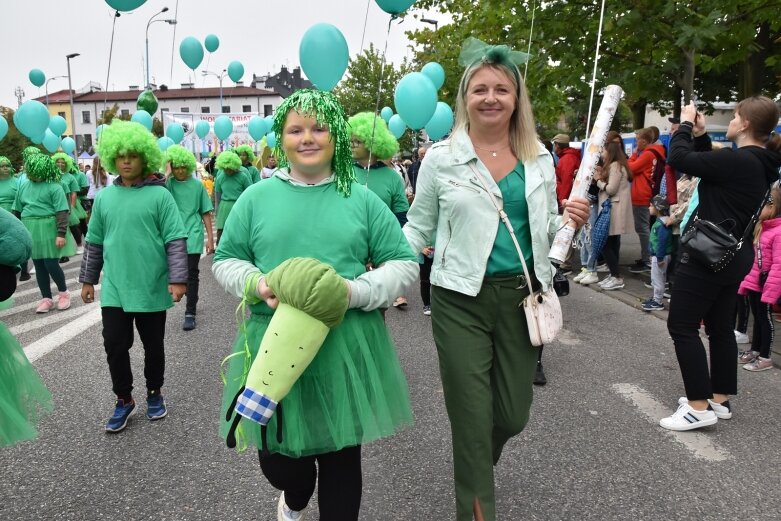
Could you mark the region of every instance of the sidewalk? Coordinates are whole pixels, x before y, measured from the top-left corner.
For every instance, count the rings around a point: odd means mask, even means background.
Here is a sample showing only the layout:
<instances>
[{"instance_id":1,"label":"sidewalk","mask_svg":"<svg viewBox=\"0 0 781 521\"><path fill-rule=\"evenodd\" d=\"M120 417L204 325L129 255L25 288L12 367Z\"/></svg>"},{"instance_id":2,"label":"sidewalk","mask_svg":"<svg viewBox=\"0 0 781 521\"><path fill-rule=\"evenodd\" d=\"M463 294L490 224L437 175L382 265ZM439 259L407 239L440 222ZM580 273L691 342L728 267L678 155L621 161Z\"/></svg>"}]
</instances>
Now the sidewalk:
<instances>
[{"instance_id":1,"label":"sidewalk","mask_svg":"<svg viewBox=\"0 0 781 521\"><path fill-rule=\"evenodd\" d=\"M635 260L640 258L640 250L639 239L636 234L630 233L621 237L620 262L621 274L625 284L624 288L620 290L603 291L597 284L592 284L587 287L595 291L602 292L639 310L641 309L641 303L649 298L652 294L652 290L645 287L643 283L650 283L650 272L641 274L633 274L629 272L628 268ZM771 357L777 366L781 366L781 341L776 335L771 351ZM661 311L644 312L645 314L652 315L662 320L667 321L668 311L666 309ZM580 271L577 263L573 261L573 273L569 276L570 284L577 284L570 280ZM748 332L750 338L754 320L751 319ZM608 274L600 273L600 280L604 279ZM739 345L739 350L745 349L745 345ZM663 303L668 306L667 298ZM574 261L577 253L573 253ZM780 323L775 327L781 327Z\"/></svg>"}]
</instances>

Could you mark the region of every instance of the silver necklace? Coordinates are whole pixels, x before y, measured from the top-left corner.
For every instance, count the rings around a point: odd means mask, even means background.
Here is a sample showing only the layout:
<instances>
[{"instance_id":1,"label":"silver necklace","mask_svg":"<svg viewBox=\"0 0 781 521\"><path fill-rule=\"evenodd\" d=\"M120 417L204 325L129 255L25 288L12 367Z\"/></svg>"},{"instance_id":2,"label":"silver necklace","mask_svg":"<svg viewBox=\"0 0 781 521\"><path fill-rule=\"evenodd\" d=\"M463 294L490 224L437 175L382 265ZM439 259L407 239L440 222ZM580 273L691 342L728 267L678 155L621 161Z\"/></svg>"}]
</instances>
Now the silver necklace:
<instances>
[{"instance_id":1,"label":"silver necklace","mask_svg":"<svg viewBox=\"0 0 781 521\"><path fill-rule=\"evenodd\" d=\"M480 150L486 151L490 153L493 157L497 157L497 152L501 151L510 147L510 145L509 144L503 147L493 150L485 148L479 147L473 144L474 148Z\"/></svg>"}]
</instances>

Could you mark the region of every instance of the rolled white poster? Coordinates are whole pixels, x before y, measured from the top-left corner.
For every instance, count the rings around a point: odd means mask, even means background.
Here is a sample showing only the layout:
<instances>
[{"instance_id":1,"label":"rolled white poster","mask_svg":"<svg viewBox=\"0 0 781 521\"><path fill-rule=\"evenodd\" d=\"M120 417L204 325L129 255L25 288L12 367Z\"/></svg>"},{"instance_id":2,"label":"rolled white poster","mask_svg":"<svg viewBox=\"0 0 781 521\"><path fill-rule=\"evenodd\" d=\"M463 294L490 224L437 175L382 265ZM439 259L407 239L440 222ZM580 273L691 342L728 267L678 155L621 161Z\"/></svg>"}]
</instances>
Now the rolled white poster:
<instances>
[{"instance_id":1,"label":"rolled white poster","mask_svg":"<svg viewBox=\"0 0 781 521\"><path fill-rule=\"evenodd\" d=\"M610 84L606 89L589 138L584 149L579 169L574 181L570 196L585 197L600 157L612 121L624 92L620 86ZM576 228L574 222L569 221L557 233L551 246L549 258L552 262L559 264L563 263L571 247Z\"/></svg>"}]
</instances>

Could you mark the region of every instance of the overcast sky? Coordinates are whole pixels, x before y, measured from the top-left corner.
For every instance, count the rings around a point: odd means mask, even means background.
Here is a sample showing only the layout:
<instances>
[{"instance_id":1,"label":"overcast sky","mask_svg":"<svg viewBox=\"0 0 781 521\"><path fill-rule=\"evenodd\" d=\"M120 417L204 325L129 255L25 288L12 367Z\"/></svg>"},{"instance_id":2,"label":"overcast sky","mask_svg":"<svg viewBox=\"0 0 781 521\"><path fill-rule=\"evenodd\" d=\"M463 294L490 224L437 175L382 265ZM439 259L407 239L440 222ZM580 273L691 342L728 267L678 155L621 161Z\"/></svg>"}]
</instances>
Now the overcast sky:
<instances>
[{"instance_id":1,"label":"overcast sky","mask_svg":"<svg viewBox=\"0 0 781 521\"><path fill-rule=\"evenodd\" d=\"M199 71L204 68L218 72L234 60L240 61L245 67L244 81L247 86L252 75L278 71L281 65L299 66L298 47L303 33L314 24L321 22L331 23L341 30L347 41L351 58L360 51L368 0L179 0L173 60L173 75L171 70L174 27L164 23L153 23L149 30L150 73L154 83L177 87L184 82L195 81L197 86L217 86L219 81L215 77L202 78ZM66 54L78 53L82 56L70 59L73 89L81 89L90 81L98 82L105 88L114 11L102 0L0 0L0 53L2 64L0 76L0 104L16 108L15 87L20 86L25 93L25 100L45 95L44 87L36 87L27 79L30 69L39 67L49 78L67 74ZM149 18L166 6L170 10L157 18L174 18L177 0L148 0L133 13L123 13L116 21L113 55L108 86L110 90L125 90L131 85L144 85L145 28ZM187 36L193 36L202 41L211 32L219 37L220 47L214 54L206 53L203 62L195 74L179 58L179 42ZM390 61L399 62L406 56L412 56L404 31L427 26L409 16L401 23L393 22L386 55ZM370 0L364 48L372 41L376 47L384 48L389 16ZM49 93L68 88L66 79L52 79L48 85ZM223 85L232 85L227 77ZM433 19L438 15L427 13Z\"/></svg>"}]
</instances>

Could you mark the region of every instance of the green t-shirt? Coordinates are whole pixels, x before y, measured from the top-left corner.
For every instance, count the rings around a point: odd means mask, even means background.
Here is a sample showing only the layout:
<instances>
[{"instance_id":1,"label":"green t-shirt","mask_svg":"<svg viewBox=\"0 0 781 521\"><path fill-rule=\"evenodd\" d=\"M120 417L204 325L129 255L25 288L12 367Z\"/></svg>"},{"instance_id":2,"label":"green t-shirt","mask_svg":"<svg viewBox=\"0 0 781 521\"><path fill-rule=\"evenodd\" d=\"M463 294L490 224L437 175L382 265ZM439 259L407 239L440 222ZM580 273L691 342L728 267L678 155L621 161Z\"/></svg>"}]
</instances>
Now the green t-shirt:
<instances>
[{"instance_id":1,"label":"green t-shirt","mask_svg":"<svg viewBox=\"0 0 781 521\"><path fill-rule=\"evenodd\" d=\"M76 180L79 188L79 192L85 188L88 188L90 185L89 181L85 173L80 171L79 173L74 176ZM79 198L83 199L86 198L86 194L84 195L79 195Z\"/></svg>"},{"instance_id":2,"label":"green t-shirt","mask_svg":"<svg viewBox=\"0 0 781 521\"><path fill-rule=\"evenodd\" d=\"M199 180L189 177L184 181L178 181L173 177L169 177L166 186L173 196L187 235L187 248L188 254L202 254L204 244L204 226L202 220L202 216L207 213L213 211L213 206L205 188Z\"/></svg>"},{"instance_id":3,"label":"green t-shirt","mask_svg":"<svg viewBox=\"0 0 781 521\"><path fill-rule=\"evenodd\" d=\"M74 192L79 193L79 188L78 181L74 175L68 172L63 174L61 178L60 183L64 192L66 196L66 199L70 206L70 194Z\"/></svg>"},{"instance_id":4,"label":"green t-shirt","mask_svg":"<svg viewBox=\"0 0 781 521\"><path fill-rule=\"evenodd\" d=\"M22 217L52 217L58 212L68 210L68 204L61 186L59 183L38 182L26 182L18 187L17 195L13 205L13 210L19 212Z\"/></svg>"},{"instance_id":5,"label":"green t-shirt","mask_svg":"<svg viewBox=\"0 0 781 521\"><path fill-rule=\"evenodd\" d=\"M173 197L164 186L153 186L129 187L113 185L100 191L95 198L86 240L91 244L102 245L104 262L101 298L101 307L119 307L128 312L156 312L172 307L173 302L168 290L168 265L165 245L176 239L187 237Z\"/></svg>"},{"instance_id":6,"label":"green t-shirt","mask_svg":"<svg viewBox=\"0 0 781 521\"><path fill-rule=\"evenodd\" d=\"M214 186L215 192L220 193L220 199L226 201L236 201L244 190L248 188L252 184L247 174L241 171L232 174L228 174L224 172L216 178Z\"/></svg>"},{"instance_id":7,"label":"green t-shirt","mask_svg":"<svg viewBox=\"0 0 781 521\"><path fill-rule=\"evenodd\" d=\"M290 257L312 257L330 265L344 278L353 279L366 272L366 264L370 259L376 266L390 260L416 260L396 218L375 194L353 183L351 196L347 198L337 191L335 183L312 186L295 185L277 176L250 187L232 209L213 262L228 259L240 259L253 263L265 274Z\"/></svg>"},{"instance_id":8,"label":"green t-shirt","mask_svg":"<svg viewBox=\"0 0 781 521\"><path fill-rule=\"evenodd\" d=\"M367 187L372 191L379 196L382 201L389 207L394 214L405 212L409 210L409 204L407 199L403 182L400 175L394 170L384 165L371 167L367 174L367 170L360 165L354 163L354 169L356 177L356 182Z\"/></svg>"},{"instance_id":9,"label":"green t-shirt","mask_svg":"<svg viewBox=\"0 0 781 521\"><path fill-rule=\"evenodd\" d=\"M5 179L0 179L0 207L8 211L11 211L17 192L17 181L14 177L9 175L9 177Z\"/></svg>"},{"instance_id":10,"label":"green t-shirt","mask_svg":"<svg viewBox=\"0 0 781 521\"><path fill-rule=\"evenodd\" d=\"M503 208L509 218L529 269L533 271L533 257L530 226L529 221L529 209L525 194L525 172L522 162L518 162L516 166L508 175L498 182L498 186L502 194ZM489 257L485 275L490 276L501 274L522 274L523 270L518 254L509 232L504 223L500 219L498 230L492 251Z\"/></svg>"},{"instance_id":11,"label":"green t-shirt","mask_svg":"<svg viewBox=\"0 0 781 521\"><path fill-rule=\"evenodd\" d=\"M246 166L246 165L242 168L245 168L250 178L252 184L257 183L260 179L260 173L258 169L253 165Z\"/></svg>"}]
</instances>

